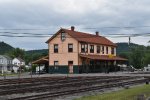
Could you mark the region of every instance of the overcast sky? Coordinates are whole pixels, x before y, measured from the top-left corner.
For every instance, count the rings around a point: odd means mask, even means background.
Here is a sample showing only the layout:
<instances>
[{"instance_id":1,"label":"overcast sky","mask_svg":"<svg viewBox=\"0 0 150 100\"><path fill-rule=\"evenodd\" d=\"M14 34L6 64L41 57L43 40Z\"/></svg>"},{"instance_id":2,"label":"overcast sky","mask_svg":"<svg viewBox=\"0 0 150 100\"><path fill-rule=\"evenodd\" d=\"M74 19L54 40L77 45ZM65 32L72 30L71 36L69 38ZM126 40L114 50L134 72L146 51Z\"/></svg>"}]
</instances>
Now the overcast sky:
<instances>
[{"instance_id":1,"label":"overcast sky","mask_svg":"<svg viewBox=\"0 0 150 100\"><path fill-rule=\"evenodd\" d=\"M53 34L60 29L60 27L66 28L70 28L70 26L75 26L75 30L80 31L91 33L95 33L95 31L99 31L101 35L114 34L129 34L150 33L150 27L138 27L141 26L150 26L150 0L0 0L0 34L9 34L1 32L6 32L29 33L52 34ZM42 49L47 48L47 44L44 42L51 36L44 38L26 38L21 37L4 37L0 36L0 41L3 41L15 47L19 47L27 50L36 49ZM135 37L131 38L131 42L139 44L148 45L148 41L150 40L150 36L148 37ZM108 38L114 42L128 42L128 37L124 38ZM35 29L33 30L6 30L8 29ZM137 28L122 28L125 27L130 27L130 25ZM123 27L121 28L105 28L107 27ZM95 28L93 29L87 29L89 28Z\"/></svg>"}]
</instances>

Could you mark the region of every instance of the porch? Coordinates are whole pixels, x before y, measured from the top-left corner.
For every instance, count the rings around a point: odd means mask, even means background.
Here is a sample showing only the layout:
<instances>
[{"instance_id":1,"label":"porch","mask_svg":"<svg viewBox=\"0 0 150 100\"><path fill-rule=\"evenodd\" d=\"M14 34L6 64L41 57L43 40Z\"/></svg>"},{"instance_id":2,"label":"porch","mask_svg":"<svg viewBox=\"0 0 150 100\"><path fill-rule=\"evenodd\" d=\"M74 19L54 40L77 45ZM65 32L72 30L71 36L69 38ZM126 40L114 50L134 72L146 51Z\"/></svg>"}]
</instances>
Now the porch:
<instances>
[{"instance_id":1,"label":"porch","mask_svg":"<svg viewBox=\"0 0 150 100\"><path fill-rule=\"evenodd\" d=\"M81 58L82 63L79 69L79 73L99 73L103 72L107 73L112 72L120 71L120 67L116 65L118 64L127 63L127 59L126 59L116 56L100 55L80 55L80 60Z\"/></svg>"},{"instance_id":2,"label":"porch","mask_svg":"<svg viewBox=\"0 0 150 100\"><path fill-rule=\"evenodd\" d=\"M42 73L40 72L41 70L40 66L43 65L44 65L44 71L47 73L49 73L49 57L47 56L45 56L37 60L32 62L32 64L37 64L39 69L39 73Z\"/></svg>"}]
</instances>

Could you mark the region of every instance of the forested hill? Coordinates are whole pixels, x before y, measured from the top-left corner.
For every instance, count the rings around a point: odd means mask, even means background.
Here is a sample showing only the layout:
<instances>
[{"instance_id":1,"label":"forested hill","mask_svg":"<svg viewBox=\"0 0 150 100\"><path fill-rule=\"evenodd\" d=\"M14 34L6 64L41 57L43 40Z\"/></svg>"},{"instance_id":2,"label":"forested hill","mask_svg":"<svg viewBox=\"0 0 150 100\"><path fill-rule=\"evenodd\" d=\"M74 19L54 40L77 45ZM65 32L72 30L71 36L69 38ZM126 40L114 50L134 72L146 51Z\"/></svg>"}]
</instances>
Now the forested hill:
<instances>
[{"instance_id":1,"label":"forested hill","mask_svg":"<svg viewBox=\"0 0 150 100\"><path fill-rule=\"evenodd\" d=\"M40 49L38 50L30 50L26 51L27 56L28 55L37 54L41 54L45 56L46 55L48 55L48 49Z\"/></svg>"},{"instance_id":2,"label":"forested hill","mask_svg":"<svg viewBox=\"0 0 150 100\"><path fill-rule=\"evenodd\" d=\"M2 55L9 52L10 51L14 49L12 46L4 42L0 42L0 54Z\"/></svg>"},{"instance_id":3,"label":"forested hill","mask_svg":"<svg viewBox=\"0 0 150 100\"><path fill-rule=\"evenodd\" d=\"M124 53L130 52L129 51L131 48L140 46L142 46L137 44L131 43L130 42L130 46L128 43L124 42L125 43L116 43L117 45L117 49L116 50L117 54Z\"/></svg>"},{"instance_id":4,"label":"forested hill","mask_svg":"<svg viewBox=\"0 0 150 100\"><path fill-rule=\"evenodd\" d=\"M0 42L0 54L3 55L6 53L8 53L10 51L14 49L15 48L10 45L4 42ZM25 51L25 53L30 55L31 54L36 54L34 53L39 54L47 54L48 53L48 49L41 49L37 50L29 50Z\"/></svg>"}]
</instances>

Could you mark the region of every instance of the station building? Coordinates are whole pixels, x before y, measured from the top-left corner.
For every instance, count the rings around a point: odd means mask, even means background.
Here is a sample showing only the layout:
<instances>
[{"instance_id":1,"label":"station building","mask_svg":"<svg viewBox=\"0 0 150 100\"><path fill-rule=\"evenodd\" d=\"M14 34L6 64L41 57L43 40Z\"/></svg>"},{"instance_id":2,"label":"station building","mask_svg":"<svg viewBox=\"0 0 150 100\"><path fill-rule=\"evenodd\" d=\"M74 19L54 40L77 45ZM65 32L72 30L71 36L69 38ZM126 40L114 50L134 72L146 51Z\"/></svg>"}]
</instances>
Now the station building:
<instances>
[{"instance_id":1,"label":"station building","mask_svg":"<svg viewBox=\"0 0 150 100\"><path fill-rule=\"evenodd\" d=\"M49 69L50 73L84 73L84 72L88 73L93 72L91 73L98 72L106 72L113 71L117 70L116 65L115 67L116 64L122 62L120 61L124 61L128 60L117 56L116 55L116 47L118 46L106 38L101 36L100 35L97 31L95 34L92 34L81 32L76 31L74 26L72 26L70 30L68 29L63 29L63 28L59 30L46 42L48 44L49 52Z\"/></svg>"},{"instance_id":2,"label":"station building","mask_svg":"<svg viewBox=\"0 0 150 100\"><path fill-rule=\"evenodd\" d=\"M117 45L108 39L100 35L98 31L94 34L87 33L83 32L76 31L74 26L71 26L71 29L66 29L62 28L56 32L53 36L46 41L46 42L48 45L49 53L48 58L49 59L45 60L48 65L46 65L49 73L87 73L106 72L117 71L118 69L118 67L116 67L116 64L121 63L123 63L127 61L128 60L117 56L116 55L116 49ZM40 60L38 61L33 63L39 63L43 61L44 60Z\"/></svg>"}]
</instances>

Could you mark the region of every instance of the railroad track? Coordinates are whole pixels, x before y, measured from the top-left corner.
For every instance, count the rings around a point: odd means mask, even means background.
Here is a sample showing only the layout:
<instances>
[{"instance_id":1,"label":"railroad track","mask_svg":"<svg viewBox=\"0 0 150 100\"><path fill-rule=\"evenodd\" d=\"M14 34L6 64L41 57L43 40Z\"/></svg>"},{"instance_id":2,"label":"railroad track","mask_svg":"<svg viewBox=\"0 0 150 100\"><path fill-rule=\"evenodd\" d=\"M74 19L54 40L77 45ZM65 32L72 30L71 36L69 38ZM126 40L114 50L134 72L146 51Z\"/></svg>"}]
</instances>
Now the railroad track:
<instances>
[{"instance_id":1,"label":"railroad track","mask_svg":"<svg viewBox=\"0 0 150 100\"><path fill-rule=\"evenodd\" d=\"M55 89L58 89L62 87L75 87L88 86L92 85L105 83L109 83L113 81L118 82L124 80L134 79L133 78L135 79L135 77L120 77L118 78L114 78L102 79L98 78L91 80L93 79L88 80L84 80L83 82L83 80L73 81L69 81L64 83L64 82L57 83L56 81L54 84L45 85L41 86L25 87L27 88L22 87L24 88L20 87L16 88L17 87L9 88L11 87L7 88L7 90L2 90L0 91L0 95L5 95L19 93L25 93L29 92L28 93L35 92L39 91L37 92L43 92Z\"/></svg>"},{"instance_id":2,"label":"railroad track","mask_svg":"<svg viewBox=\"0 0 150 100\"><path fill-rule=\"evenodd\" d=\"M57 78L49 77L42 77L38 78L29 78L15 79L10 79L0 80L0 85L4 85L8 84L8 85L12 84L16 84L16 83L20 84L25 83L36 83L44 81L58 81L71 80L86 79L90 79L91 78L92 79L94 77L55 77ZM100 78L104 79L102 78L107 78L107 76L104 76ZM96 77L94 79L98 78L100 77ZM118 77L122 77L120 76L115 76Z\"/></svg>"},{"instance_id":3,"label":"railroad track","mask_svg":"<svg viewBox=\"0 0 150 100\"><path fill-rule=\"evenodd\" d=\"M47 85L51 84L62 83L71 82L69 81L74 82L79 81L83 80L81 81L88 80L93 80L91 81L101 79L101 80L106 79L117 78L121 78L121 76L116 76L118 77L78 77L74 78L73 76L73 78L71 77L67 78L55 79L52 80L51 78L49 79L43 80L45 79L39 80L41 79L36 79L36 81L32 81L34 80L35 80L35 79L28 81L30 80L22 79L22 81L18 80L11 82L11 81L8 83L7 84L3 83L0 84L0 89L5 90L3 89L7 89L10 88L8 89L14 88L29 87L33 86L44 85L49 84Z\"/></svg>"},{"instance_id":4,"label":"railroad track","mask_svg":"<svg viewBox=\"0 0 150 100\"><path fill-rule=\"evenodd\" d=\"M36 80L36 81L32 83L33 82L28 81L27 83L22 83L18 85L12 84L0 85L0 97L8 96L12 94L23 95L21 94L35 92L36 94L35 96L39 97L43 95L46 95L45 93L46 92L49 92L49 94L47 94L48 95L52 96L52 97L56 95L63 95L63 93L67 95L67 91L69 91L71 92L75 90L76 92L76 89L82 89L82 92L84 88L90 88L92 91L91 87L93 88L99 86L107 88L115 86L122 86L126 84L126 83L130 81L130 83L131 83L133 79L136 83L132 83L132 84L141 83L146 81L146 78L141 77L137 77L121 76L115 76L109 77L111 76L103 77L105 76L101 77L72 77L66 78L52 79L50 80L49 78L41 79L44 80L39 82L39 83L37 81L37 79L33 79ZM25 98L29 99L34 98L36 97L29 96L26 95L26 97L20 97L22 96L13 99L12 97L12 100L21 100ZM127 82L125 83L119 83L121 82ZM44 93L44 94L40 95L38 95L42 93ZM38 83L38 84L37 86L33 86L37 84ZM114 85L117 84L119 85ZM138 80L139 79L141 80ZM71 88L71 91L70 90Z\"/></svg>"},{"instance_id":5,"label":"railroad track","mask_svg":"<svg viewBox=\"0 0 150 100\"><path fill-rule=\"evenodd\" d=\"M46 81L31 83L27 83L23 84L25 83L20 84L6 85L4 85L0 86L1 91L2 90L15 89L21 88L19 89L27 87L29 87L27 88L41 85L56 85L62 83L69 83L67 84L72 83L70 84L79 83L81 81L85 83L85 81L89 83L98 82L102 83L103 82L109 82L115 79L117 80L121 78L122 79L129 79L129 77L116 77L102 78L98 77L93 79L93 77L91 78L85 78L79 79L75 79L67 80L69 79L66 80L62 79L64 80L52 81L47 81L46 79Z\"/></svg>"},{"instance_id":6,"label":"railroad track","mask_svg":"<svg viewBox=\"0 0 150 100\"><path fill-rule=\"evenodd\" d=\"M47 98L52 98L60 96L67 95L75 93L79 93L88 91L99 90L108 88L117 87L128 85L140 84L145 82L146 80L145 78L141 78L139 79L130 80L126 80L119 82L113 82L109 83L96 86L89 86L85 87L73 88L69 89L71 88L65 90L61 90L56 92L47 93L43 94L30 96L20 97L9 99L10 100L41 100Z\"/></svg>"}]
</instances>

